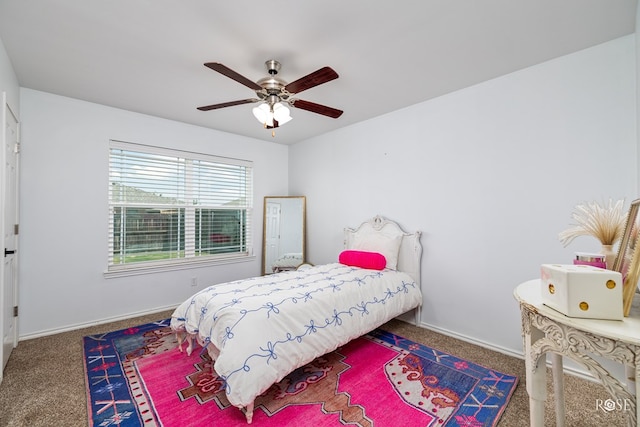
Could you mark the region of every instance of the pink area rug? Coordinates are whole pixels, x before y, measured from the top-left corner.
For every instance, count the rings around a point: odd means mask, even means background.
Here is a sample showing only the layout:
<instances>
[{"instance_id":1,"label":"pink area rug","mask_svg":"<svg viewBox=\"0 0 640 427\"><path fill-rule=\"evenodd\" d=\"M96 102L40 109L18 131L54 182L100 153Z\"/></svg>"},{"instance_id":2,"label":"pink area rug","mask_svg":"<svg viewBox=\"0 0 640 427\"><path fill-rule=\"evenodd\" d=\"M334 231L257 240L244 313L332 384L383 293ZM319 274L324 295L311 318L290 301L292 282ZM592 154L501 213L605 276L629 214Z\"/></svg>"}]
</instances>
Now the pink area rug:
<instances>
[{"instance_id":1,"label":"pink area rug","mask_svg":"<svg viewBox=\"0 0 640 427\"><path fill-rule=\"evenodd\" d=\"M460 426L475 427L495 425L517 385L517 378L494 371L381 330L375 330L293 372L256 399L253 426L311 426L315 427L349 425L360 426ZM190 357L178 351L167 320L98 336L85 337L84 345L89 419L90 426L246 426L245 416L240 410L229 405L224 393L224 384L212 370L211 362L206 352L194 351Z\"/></svg>"}]
</instances>

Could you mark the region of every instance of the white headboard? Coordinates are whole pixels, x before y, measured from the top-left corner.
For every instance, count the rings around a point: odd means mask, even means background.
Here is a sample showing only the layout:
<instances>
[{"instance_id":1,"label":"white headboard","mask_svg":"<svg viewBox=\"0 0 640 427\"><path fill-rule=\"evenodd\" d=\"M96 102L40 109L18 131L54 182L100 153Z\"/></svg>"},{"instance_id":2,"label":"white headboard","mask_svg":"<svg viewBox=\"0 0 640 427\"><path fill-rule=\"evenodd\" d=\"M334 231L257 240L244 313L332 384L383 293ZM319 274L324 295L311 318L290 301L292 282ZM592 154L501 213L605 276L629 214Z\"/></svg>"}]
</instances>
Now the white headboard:
<instances>
[{"instance_id":1,"label":"white headboard","mask_svg":"<svg viewBox=\"0 0 640 427\"><path fill-rule=\"evenodd\" d=\"M413 278L417 285L421 288L421 264L422 246L420 242L421 232L408 233L401 229L399 225L395 222L378 215L364 222L357 228L345 228L345 239L344 243L345 249L349 249L353 247L353 243L357 236L363 233L382 233L384 228L385 235L390 231L402 235L402 238L399 251L397 269L407 273ZM387 229L391 226L391 230Z\"/></svg>"}]
</instances>

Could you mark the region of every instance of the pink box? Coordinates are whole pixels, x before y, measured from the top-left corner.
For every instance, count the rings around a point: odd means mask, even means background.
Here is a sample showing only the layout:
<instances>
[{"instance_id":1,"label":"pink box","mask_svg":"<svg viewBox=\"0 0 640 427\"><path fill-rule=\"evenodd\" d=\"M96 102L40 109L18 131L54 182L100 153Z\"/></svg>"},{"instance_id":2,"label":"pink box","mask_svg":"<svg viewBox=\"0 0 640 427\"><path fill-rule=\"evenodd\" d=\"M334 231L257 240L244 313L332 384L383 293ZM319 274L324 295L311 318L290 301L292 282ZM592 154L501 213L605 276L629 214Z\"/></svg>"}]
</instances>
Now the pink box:
<instances>
[{"instance_id":1,"label":"pink box","mask_svg":"<svg viewBox=\"0 0 640 427\"><path fill-rule=\"evenodd\" d=\"M600 268L606 269L606 262L591 261L587 261L575 260L573 262L574 265L588 265Z\"/></svg>"},{"instance_id":2,"label":"pink box","mask_svg":"<svg viewBox=\"0 0 640 427\"><path fill-rule=\"evenodd\" d=\"M607 268L606 263L606 259L605 255L601 254L580 252L576 252L576 256L572 263L575 265L588 265L596 267L605 269Z\"/></svg>"}]
</instances>

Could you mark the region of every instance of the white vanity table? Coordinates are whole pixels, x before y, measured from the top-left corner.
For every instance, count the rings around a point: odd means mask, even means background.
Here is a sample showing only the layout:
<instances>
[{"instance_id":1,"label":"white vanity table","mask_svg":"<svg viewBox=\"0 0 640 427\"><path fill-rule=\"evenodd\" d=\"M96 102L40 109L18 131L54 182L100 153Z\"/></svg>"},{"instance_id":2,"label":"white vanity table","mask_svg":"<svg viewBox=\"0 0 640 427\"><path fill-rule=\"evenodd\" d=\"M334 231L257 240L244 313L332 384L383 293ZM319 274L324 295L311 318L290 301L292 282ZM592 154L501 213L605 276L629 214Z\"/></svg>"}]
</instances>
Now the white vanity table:
<instances>
[{"instance_id":1,"label":"white vanity table","mask_svg":"<svg viewBox=\"0 0 640 427\"><path fill-rule=\"evenodd\" d=\"M600 381L611 396L610 404L621 404L613 410L624 410L627 418L627 425L635 427L640 419L640 411L635 398L640 394L640 312L637 308L632 309L630 316L621 321L571 318L543 304L540 288L540 280L532 280L519 285L513 293L521 308L526 368L526 387L529 397L531 426L542 427L544 423L544 408L546 397L546 353L550 353L551 357L557 421L557 426L564 426L565 411L564 406L563 366L562 357L568 357L584 366ZM606 358L625 365L629 384L627 388L594 359L594 355Z\"/></svg>"}]
</instances>

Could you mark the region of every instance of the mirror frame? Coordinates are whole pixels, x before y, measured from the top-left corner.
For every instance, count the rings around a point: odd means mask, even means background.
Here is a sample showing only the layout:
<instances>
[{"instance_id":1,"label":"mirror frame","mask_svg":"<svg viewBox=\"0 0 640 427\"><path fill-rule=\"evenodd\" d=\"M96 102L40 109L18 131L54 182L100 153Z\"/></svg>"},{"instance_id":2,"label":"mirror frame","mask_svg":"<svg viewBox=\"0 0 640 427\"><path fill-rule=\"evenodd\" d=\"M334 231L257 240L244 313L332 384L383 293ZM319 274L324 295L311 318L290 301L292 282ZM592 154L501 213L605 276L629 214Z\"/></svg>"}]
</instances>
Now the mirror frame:
<instances>
[{"instance_id":1,"label":"mirror frame","mask_svg":"<svg viewBox=\"0 0 640 427\"><path fill-rule=\"evenodd\" d=\"M302 254L302 261L300 265L306 263L306 196L265 196L263 204L263 228L262 251L262 275L266 275L266 247L267 229L266 225L267 217L267 206L268 202L277 199L300 199L302 203L302 246L301 250Z\"/></svg>"}]
</instances>

